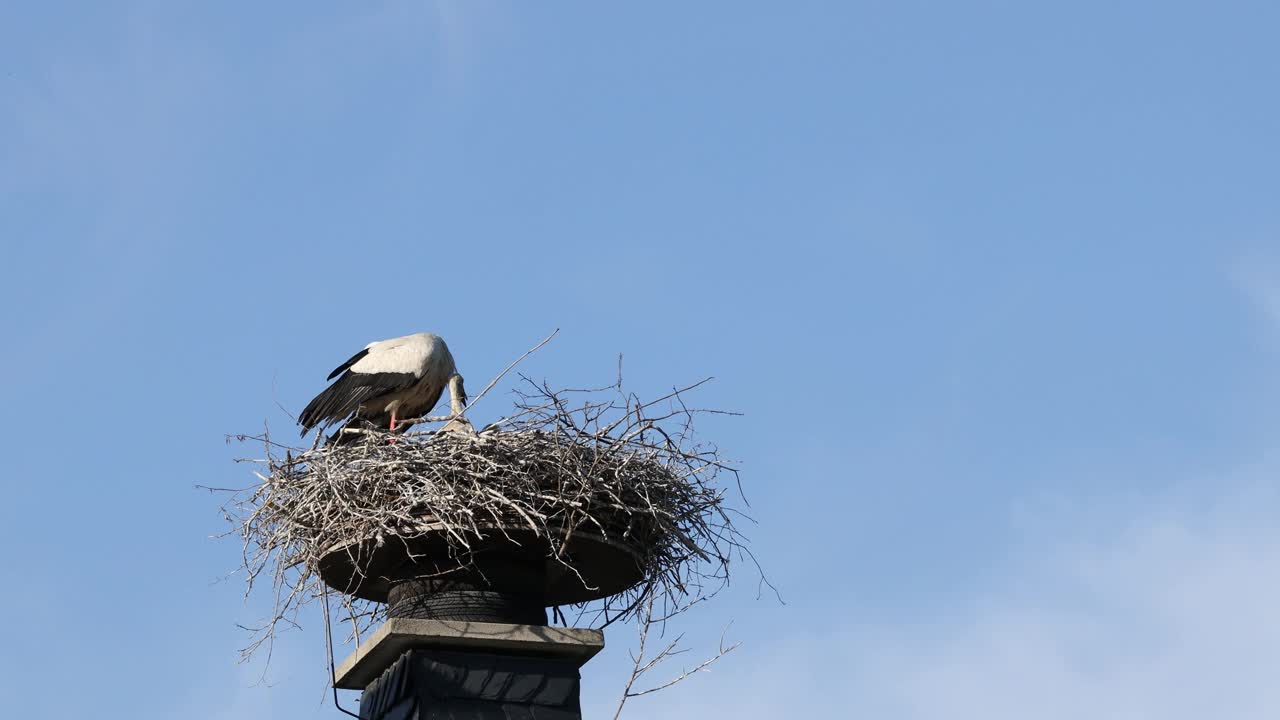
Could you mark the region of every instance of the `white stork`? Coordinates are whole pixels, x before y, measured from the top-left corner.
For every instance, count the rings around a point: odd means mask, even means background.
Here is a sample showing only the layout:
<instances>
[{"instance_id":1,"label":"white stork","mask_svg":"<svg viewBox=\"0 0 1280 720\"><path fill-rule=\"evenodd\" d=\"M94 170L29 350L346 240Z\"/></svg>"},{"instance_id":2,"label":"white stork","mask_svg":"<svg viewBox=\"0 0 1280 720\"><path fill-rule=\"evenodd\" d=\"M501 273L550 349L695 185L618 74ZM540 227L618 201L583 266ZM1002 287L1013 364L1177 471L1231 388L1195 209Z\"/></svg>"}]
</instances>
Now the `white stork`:
<instances>
[{"instance_id":1,"label":"white stork","mask_svg":"<svg viewBox=\"0 0 1280 720\"><path fill-rule=\"evenodd\" d=\"M326 425L348 419L343 428L367 423L376 428L404 432L411 424L402 421L426 415L434 408L446 386L450 389L452 414L460 415L466 403L465 391L453 358L443 339L431 333L420 333L401 337L373 342L330 373L328 380L340 375L339 379L314 398L297 419L303 436L317 425ZM341 442L343 433L339 431L329 440Z\"/></svg>"}]
</instances>

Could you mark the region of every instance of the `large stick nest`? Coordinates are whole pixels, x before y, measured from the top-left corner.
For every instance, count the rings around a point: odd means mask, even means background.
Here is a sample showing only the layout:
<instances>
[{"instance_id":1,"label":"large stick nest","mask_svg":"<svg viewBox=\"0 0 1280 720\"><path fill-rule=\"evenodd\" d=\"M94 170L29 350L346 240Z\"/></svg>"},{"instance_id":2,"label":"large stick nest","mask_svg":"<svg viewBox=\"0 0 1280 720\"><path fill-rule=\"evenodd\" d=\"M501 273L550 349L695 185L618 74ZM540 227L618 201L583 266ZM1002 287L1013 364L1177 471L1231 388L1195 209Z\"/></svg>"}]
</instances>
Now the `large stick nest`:
<instances>
[{"instance_id":1,"label":"large stick nest","mask_svg":"<svg viewBox=\"0 0 1280 720\"><path fill-rule=\"evenodd\" d=\"M258 485L234 492L223 511L243 543L243 566L250 589L268 580L272 590L272 615L254 631L246 656L272 641L280 624L294 624L298 611L314 599L329 597L319 576L322 558L335 547L363 542L406 542L430 528L444 528L452 560L465 569L473 542L498 527L517 527L536 536L548 557L574 571L569 532L588 533L628 547L638 559L641 581L618 595L575 606L577 618L600 627L631 617L641 605L657 605L659 618L676 614L716 593L728 582L730 559L750 557L717 478L724 472L738 474L714 446L699 442L692 431L695 416L716 411L688 407L683 398L701 382L647 403L622 392L621 383L597 390L558 390L524 379L511 413L477 433L426 431L391 437L374 431L349 444L297 448L278 444L265 433L237 439L262 442L267 456L256 460ZM356 637L380 617L381 605L338 594Z\"/></svg>"}]
</instances>

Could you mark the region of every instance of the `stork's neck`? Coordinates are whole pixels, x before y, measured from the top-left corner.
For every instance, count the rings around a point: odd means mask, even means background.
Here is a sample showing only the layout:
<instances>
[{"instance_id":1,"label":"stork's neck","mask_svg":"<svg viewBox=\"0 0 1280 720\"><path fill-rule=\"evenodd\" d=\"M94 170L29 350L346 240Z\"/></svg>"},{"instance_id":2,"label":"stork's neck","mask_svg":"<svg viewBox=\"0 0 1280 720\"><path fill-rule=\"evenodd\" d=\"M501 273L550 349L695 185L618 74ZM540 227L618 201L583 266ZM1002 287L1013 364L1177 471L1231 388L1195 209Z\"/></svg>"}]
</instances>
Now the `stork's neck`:
<instances>
[{"instance_id":1,"label":"stork's neck","mask_svg":"<svg viewBox=\"0 0 1280 720\"><path fill-rule=\"evenodd\" d=\"M463 383L463 377L456 373L450 377L448 385L450 396L451 415L460 416L466 407L467 399Z\"/></svg>"}]
</instances>

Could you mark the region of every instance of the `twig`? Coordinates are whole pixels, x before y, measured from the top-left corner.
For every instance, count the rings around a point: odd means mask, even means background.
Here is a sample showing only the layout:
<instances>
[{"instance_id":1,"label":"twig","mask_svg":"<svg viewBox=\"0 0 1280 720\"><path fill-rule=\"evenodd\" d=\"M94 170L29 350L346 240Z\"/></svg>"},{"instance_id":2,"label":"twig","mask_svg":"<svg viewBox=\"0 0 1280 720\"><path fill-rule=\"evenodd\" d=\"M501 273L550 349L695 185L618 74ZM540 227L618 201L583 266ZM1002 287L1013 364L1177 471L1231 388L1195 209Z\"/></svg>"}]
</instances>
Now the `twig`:
<instances>
[{"instance_id":1,"label":"twig","mask_svg":"<svg viewBox=\"0 0 1280 720\"><path fill-rule=\"evenodd\" d=\"M639 697L668 688L699 672L705 671L713 664L740 646L741 642L726 646L725 642L728 626L722 632L718 652L692 668L682 669L680 673L665 681L642 690L633 690L634 686L645 674L672 657L686 651L678 648L684 636L679 635L670 642L651 658L646 658L646 646L650 630L658 622L653 615L653 597L649 596L641 615L637 618L638 638L636 651L632 654L633 668L625 685L614 714L614 720L620 716L627 701L631 698Z\"/></svg>"},{"instance_id":2,"label":"twig","mask_svg":"<svg viewBox=\"0 0 1280 720\"><path fill-rule=\"evenodd\" d=\"M478 395L471 399L460 414L464 414L469 410L513 368L534 352L546 344L558 334L560 328L557 328L549 335L509 365L490 382Z\"/></svg>"}]
</instances>

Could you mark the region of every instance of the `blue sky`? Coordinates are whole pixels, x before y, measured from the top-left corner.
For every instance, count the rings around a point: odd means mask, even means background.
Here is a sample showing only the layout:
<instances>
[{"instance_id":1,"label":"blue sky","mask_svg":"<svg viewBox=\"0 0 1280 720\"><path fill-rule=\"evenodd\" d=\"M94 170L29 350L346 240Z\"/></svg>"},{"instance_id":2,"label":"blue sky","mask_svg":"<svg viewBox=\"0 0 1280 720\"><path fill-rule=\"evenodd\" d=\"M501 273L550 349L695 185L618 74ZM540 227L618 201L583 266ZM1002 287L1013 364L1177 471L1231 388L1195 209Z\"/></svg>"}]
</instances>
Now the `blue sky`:
<instances>
[{"instance_id":1,"label":"blue sky","mask_svg":"<svg viewBox=\"0 0 1280 720\"><path fill-rule=\"evenodd\" d=\"M727 622L744 645L709 674L633 705L631 717L775 717L798 701L806 714L908 718L1272 718L1280 704L1276 510L1280 331L1280 113L1279 9L1271 3L647 3L631 5L416 1L346 3L13 3L0 10L0 291L6 466L0 537L8 551L0 694L11 717L327 718L322 629L314 618L283 639L269 669L234 663L263 598L241 601L234 542L218 542L217 500L192 488L248 481L222 435L288 424L333 367L369 340L426 330L444 335L473 387L555 328L561 335L522 369L563 385L609 381L623 352L628 380L642 394L714 374L702 400L746 415L709 420L703 431L741 461L755 519L754 548L787 603L758 597L749 567L731 592L689 619L694 642L713 640ZM625 628L585 670L587 715L608 717L628 664ZM492 393L476 411L481 421L500 415L507 398Z\"/></svg>"}]
</instances>

